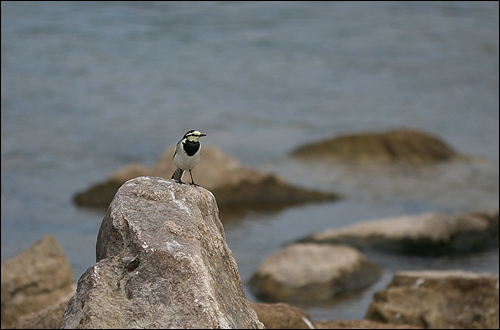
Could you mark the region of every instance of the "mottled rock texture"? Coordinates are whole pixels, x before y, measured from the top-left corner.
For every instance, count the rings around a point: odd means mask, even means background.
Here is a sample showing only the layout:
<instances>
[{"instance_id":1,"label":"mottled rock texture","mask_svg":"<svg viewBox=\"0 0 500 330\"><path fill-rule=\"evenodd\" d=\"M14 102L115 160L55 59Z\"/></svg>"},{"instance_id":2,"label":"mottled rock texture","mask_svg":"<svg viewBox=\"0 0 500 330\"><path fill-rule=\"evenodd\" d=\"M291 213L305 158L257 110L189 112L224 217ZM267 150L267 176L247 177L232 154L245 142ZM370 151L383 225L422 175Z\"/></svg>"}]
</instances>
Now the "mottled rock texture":
<instances>
[{"instance_id":1,"label":"mottled rock texture","mask_svg":"<svg viewBox=\"0 0 500 330\"><path fill-rule=\"evenodd\" d=\"M314 324L307 312L297 307L284 303L275 303L271 304L267 303L251 303L251 305L258 315L260 321L264 324L266 329L309 329L314 328Z\"/></svg>"},{"instance_id":2,"label":"mottled rock texture","mask_svg":"<svg viewBox=\"0 0 500 330\"><path fill-rule=\"evenodd\" d=\"M97 264L89 268L79 280L77 292L70 302L62 322L62 328L263 328L245 295L235 261L226 243L224 230L219 219L216 201L211 192L201 187L182 184L156 177L140 177L128 181L119 189L101 225L96 246Z\"/></svg>"},{"instance_id":3,"label":"mottled rock texture","mask_svg":"<svg viewBox=\"0 0 500 330\"><path fill-rule=\"evenodd\" d=\"M386 289L375 294L365 318L380 322L387 322L395 324L409 324L429 328L482 329L499 329L499 276L491 274L481 274L459 271L408 271L397 273Z\"/></svg>"},{"instance_id":4,"label":"mottled rock texture","mask_svg":"<svg viewBox=\"0 0 500 330\"><path fill-rule=\"evenodd\" d=\"M74 291L75 279L72 269L62 249L52 236L48 235L15 257L1 262L1 316L2 328L9 328L20 316L39 311L55 303L61 298Z\"/></svg>"}]
</instances>

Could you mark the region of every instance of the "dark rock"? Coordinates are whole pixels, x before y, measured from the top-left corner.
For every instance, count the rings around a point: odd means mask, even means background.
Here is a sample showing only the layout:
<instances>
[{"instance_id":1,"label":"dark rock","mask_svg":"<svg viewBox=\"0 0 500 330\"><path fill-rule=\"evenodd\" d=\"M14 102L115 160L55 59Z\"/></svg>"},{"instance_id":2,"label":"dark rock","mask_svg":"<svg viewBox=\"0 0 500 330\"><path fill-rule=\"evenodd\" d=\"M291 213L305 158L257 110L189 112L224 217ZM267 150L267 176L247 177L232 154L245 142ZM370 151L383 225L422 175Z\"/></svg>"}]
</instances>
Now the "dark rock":
<instances>
[{"instance_id":1,"label":"dark rock","mask_svg":"<svg viewBox=\"0 0 500 330\"><path fill-rule=\"evenodd\" d=\"M435 255L452 253L475 252L490 248L498 245L499 237L499 215L497 211L477 212L453 215L430 213L361 222L347 227L319 232L300 240L300 242L307 242L337 244L348 244L360 249L377 249L393 253L427 255Z\"/></svg>"},{"instance_id":2,"label":"dark rock","mask_svg":"<svg viewBox=\"0 0 500 330\"><path fill-rule=\"evenodd\" d=\"M269 256L259 267L250 280L249 285L260 300L274 302L279 301L308 303L329 300L338 293L361 289L370 285L378 279L382 272L381 268L368 260L354 248L344 245L296 244L292 244Z\"/></svg>"},{"instance_id":3,"label":"dark rock","mask_svg":"<svg viewBox=\"0 0 500 330\"><path fill-rule=\"evenodd\" d=\"M190 185L183 185L157 177L140 177L128 181L118 190L101 225L96 246L97 264L89 268L79 280L77 293L71 300L62 322L62 328L258 328L262 326L246 298L232 253L226 244L224 230L218 216L216 200L208 190Z\"/></svg>"},{"instance_id":4,"label":"dark rock","mask_svg":"<svg viewBox=\"0 0 500 330\"><path fill-rule=\"evenodd\" d=\"M397 273L386 289L375 294L365 318L380 322L389 322L395 324L409 324L429 328L489 329L499 329L499 276L491 274L480 274L458 271L409 271Z\"/></svg>"},{"instance_id":5,"label":"dark rock","mask_svg":"<svg viewBox=\"0 0 500 330\"><path fill-rule=\"evenodd\" d=\"M297 307L284 303L277 303L273 304L263 303L251 303L251 305L257 314L259 319L264 325L266 329L314 329L313 322L307 312Z\"/></svg>"},{"instance_id":6,"label":"dark rock","mask_svg":"<svg viewBox=\"0 0 500 330\"><path fill-rule=\"evenodd\" d=\"M70 265L63 251L52 236L48 235L15 257L1 262L1 328L9 328L20 316L39 311L55 303L61 298L74 291L75 278Z\"/></svg>"},{"instance_id":7,"label":"dark rock","mask_svg":"<svg viewBox=\"0 0 500 330\"><path fill-rule=\"evenodd\" d=\"M291 153L292 156L302 159L313 160L340 161L351 161L360 163L369 162L378 162L392 164L400 162L417 166L424 165L433 164L454 159L459 157L452 149L443 142L427 134L416 131L403 129L379 133L371 133L347 135L341 136L328 140L320 142L308 144L300 147Z\"/></svg>"},{"instance_id":8,"label":"dark rock","mask_svg":"<svg viewBox=\"0 0 500 330\"><path fill-rule=\"evenodd\" d=\"M314 191L290 185L278 176L257 171L244 166L218 149L209 147L203 147L202 155L199 165L192 170L196 183L212 191L221 207L252 208L273 208L310 202L331 201L339 198L336 194ZM76 194L73 200L77 205L91 207L107 207L118 189L127 180L140 176L150 175L170 179L175 169L172 158L175 147L170 147L150 170L136 164L132 164L121 169L104 182L95 185L83 192Z\"/></svg>"}]
</instances>

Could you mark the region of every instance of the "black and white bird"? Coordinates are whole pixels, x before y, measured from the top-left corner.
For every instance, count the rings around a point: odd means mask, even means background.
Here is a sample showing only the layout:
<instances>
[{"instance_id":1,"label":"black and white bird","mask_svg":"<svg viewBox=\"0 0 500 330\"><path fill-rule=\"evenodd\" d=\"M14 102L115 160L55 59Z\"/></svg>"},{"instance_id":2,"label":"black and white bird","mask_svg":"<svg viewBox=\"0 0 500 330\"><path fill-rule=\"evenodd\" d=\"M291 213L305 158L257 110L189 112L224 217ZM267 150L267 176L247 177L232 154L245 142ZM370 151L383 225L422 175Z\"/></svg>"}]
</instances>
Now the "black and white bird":
<instances>
[{"instance_id":1,"label":"black and white bird","mask_svg":"<svg viewBox=\"0 0 500 330\"><path fill-rule=\"evenodd\" d=\"M175 149L174 156L174 163L177 168L173 175L171 179L173 179L179 183L183 183L181 180L185 170L189 170L191 176L192 184L195 185L191 171L198 163L200 159L201 151L201 145L199 141L200 137L207 136L196 130L189 130L177 144Z\"/></svg>"}]
</instances>

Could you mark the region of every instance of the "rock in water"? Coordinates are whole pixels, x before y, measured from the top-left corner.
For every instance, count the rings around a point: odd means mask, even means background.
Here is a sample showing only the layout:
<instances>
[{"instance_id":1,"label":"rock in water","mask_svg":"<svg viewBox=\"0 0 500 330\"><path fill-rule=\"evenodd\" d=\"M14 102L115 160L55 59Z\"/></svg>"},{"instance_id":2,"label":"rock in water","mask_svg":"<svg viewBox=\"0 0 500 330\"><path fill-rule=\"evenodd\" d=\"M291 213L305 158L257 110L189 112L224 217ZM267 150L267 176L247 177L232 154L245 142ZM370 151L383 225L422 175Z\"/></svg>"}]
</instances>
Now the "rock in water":
<instances>
[{"instance_id":1,"label":"rock in water","mask_svg":"<svg viewBox=\"0 0 500 330\"><path fill-rule=\"evenodd\" d=\"M20 317L30 313L39 311L56 302L62 297L74 292L75 278L70 265L62 249L52 236L47 235L35 244L25 250L17 256L1 263L1 322L2 329L11 327L13 323Z\"/></svg>"},{"instance_id":2,"label":"rock in water","mask_svg":"<svg viewBox=\"0 0 500 330\"><path fill-rule=\"evenodd\" d=\"M210 147L204 147L200 163L193 171L193 176L197 178L198 184L210 190L217 198L219 205L227 209L232 208L268 208L283 207L287 205L296 205L311 202L333 201L340 197L332 193L315 191L291 185L275 174L266 173L249 168L218 149ZM108 207L118 188L128 180L140 176L155 176L169 179L176 168L172 160L175 146L171 146L152 168L146 168L138 164L132 164L120 169L106 181L95 185L86 190L75 195L74 201L78 206L93 207Z\"/></svg>"},{"instance_id":3,"label":"rock in water","mask_svg":"<svg viewBox=\"0 0 500 330\"><path fill-rule=\"evenodd\" d=\"M262 324L246 298L236 264L231 251L226 244L224 230L218 216L218 209L214 196L206 189L189 185L183 185L157 177L140 177L128 181L118 190L101 225L96 246L97 264L89 268L80 278L76 295L71 300L62 321L62 328L263 328Z\"/></svg>"},{"instance_id":4,"label":"rock in water","mask_svg":"<svg viewBox=\"0 0 500 330\"><path fill-rule=\"evenodd\" d=\"M363 250L376 249L392 253L420 255L435 255L476 252L485 250L494 247L498 247L499 235L499 211L492 210L481 212L471 212L457 215L434 213L426 213L418 215L406 215L393 218L365 221L341 228L337 228L315 233L299 241L308 242L334 244L347 244Z\"/></svg>"},{"instance_id":5,"label":"rock in water","mask_svg":"<svg viewBox=\"0 0 500 330\"><path fill-rule=\"evenodd\" d=\"M457 271L446 271L424 270L422 271L412 271L398 272L385 290L376 293L364 319L382 322L389 322L395 324L408 324L431 329L499 329L499 275L483 273L485 274Z\"/></svg>"},{"instance_id":6,"label":"rock in water","mask_svg":"<svg viewBox=\"0 0 500 330\"><path fill-rule=\"evenodd\" d=\"M378 162L390 164L401 162L417 166L422 165L428 165L451 160L460 157L452 149L443 142L436 138L422 132L411 130L402 129L387 132L346 135L341 136L321 142L308 144L301 147L292 152L291 155L297 158L336 161L352 161L360 163L371 162Z\"/></svg>"},{"instance_id":7,"label":"rock in water","mask_svg":"<svg viewBox=\"0 0 500 330\"><path fill-rule=\"evenodd\" d=\"M270 302L284 301L294 303L306 304L329 300L338 293L359 290L373 284L380 276L382 272L381 268L367 259L357 250L347 245L325 245L306 243L308 244L292 244L268 256L262 263L249 281L250 287L259 299Z\"/></svg>"}]
</instances>

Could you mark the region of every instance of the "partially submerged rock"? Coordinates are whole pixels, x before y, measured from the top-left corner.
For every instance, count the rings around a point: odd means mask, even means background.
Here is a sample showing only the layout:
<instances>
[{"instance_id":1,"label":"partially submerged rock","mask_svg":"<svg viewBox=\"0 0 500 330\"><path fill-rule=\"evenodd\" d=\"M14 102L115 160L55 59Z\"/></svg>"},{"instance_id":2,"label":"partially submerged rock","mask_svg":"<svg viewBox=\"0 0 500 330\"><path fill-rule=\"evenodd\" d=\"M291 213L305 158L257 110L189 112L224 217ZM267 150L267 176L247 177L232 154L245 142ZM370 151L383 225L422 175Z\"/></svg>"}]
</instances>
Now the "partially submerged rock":
<instances>
[{"instance_id":1,"label":"partially submerged rock","mask_svg":"<svg viewBox=\"0 0 500 330\"><path fill-rule=\"evenodd\" d=\"M1 262L1 318L2 328L8 328L21 316L42 310L46 307L55 303L61 298L74 291L75 279L72 269L63 251L52 236L48 235L15 257Z\"/></svg>"},{"instance_id":2,"label":"partially submerged rock","mask_svg":"<svg viewBox=\"0 0 500 330\"><path fill-rule=\"evenodd\" d=\"M374 283L381 275L382 269L367 259L354 248L344 245L294 244L286 247L267 257L250 280L249 285L259 299L266 301L304 302L308 303L329 300L338 293L361 289Z\"/></svg>"},{"instance_id":3,"label":"partially submerged rock","mask_svg":"<svg viewBox=\"0 0 500 330\"><path fill-rule=\"evenodd\" d=\"M315 160L338 161L350 161L359 163L372 162L378 162L392 164L400 162L418 166L438 163L451 160L459 157L457 153L440 140L425 133L412 130L403 129L378 133L369 133L346 135L340 136L324 141L308 144L298 148L290 154L299 159Z\"/></svg>"},{"instance_id":4,"label":"partially submerged rock","mask_svg":"<svg viewBox=\"0 0 500 330\"><path fill-rule=\"evenodd\" d=\"M265 173L248 168L216 148L203 147L200 163L192 171L197 184L213 192L217 199L219 205L235 207L258 207L292 205L310 202L316 202L330 200L334 200L338 198L335 194L310 190L290 185L277 175ZM175 169L172 156L174 152L174 147L170 147L152 168L148 169L138 164L131 164L119 170L105 182L94 185L85 191L75 195L74 201L77 205L93 207L107 207L118 189L127 180L140 176L146 176L150 175L170 179ZM189 174L185 174L183 180L190 183Z\"/></svg>"},{"instance_id":5,"label":"partially submerged rock","mask_svg":"<svg viewBox=\"0 0 500 330\"><path fill-rule=\"evenodd\" d=\"M182 185L157 177L140 177L128 181L118 190L101 225L96 246L96 264L88 269L80 278L76 295L71 300L62 321L62 328L263 328L255 312L250 306L243 290L236 263L226 243L224 230L218 216L218 209L214 196L206 189L189 185Z\"/></svg>"},{"instance_id":6,"label":"partially submerged rock","mask_svg":"<svg viewBox=\"0 0 500 330\"><path fill-rule=\"evenodd\" d=\"M499 231L499 215L497 211L477 212L454 215L431 213L416 215L407 215L394 218L374 220L362 222L349 226L337 229L331 229L316 233L300 240L300 242L307 242L336 244L341 243L351 245L360 249L377 249L393 253L427 255L437 255L447 253L455 253L480 251L498 245Z\"/></svg>"},{"instance_id":7,"label":"partially submerged rock","mask_svg":"<svg viewBox=\"0 0 500 330\"><path fill-rule=\"evenodd\" d=\"M409 271L397 273L386 289L375 294L365 318L380 322L389 322L395 324L409 324L429 328L486 329L499 329L499 276L491 274L481 274L459 271Z\"/></svg>"}]
</instances>

